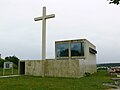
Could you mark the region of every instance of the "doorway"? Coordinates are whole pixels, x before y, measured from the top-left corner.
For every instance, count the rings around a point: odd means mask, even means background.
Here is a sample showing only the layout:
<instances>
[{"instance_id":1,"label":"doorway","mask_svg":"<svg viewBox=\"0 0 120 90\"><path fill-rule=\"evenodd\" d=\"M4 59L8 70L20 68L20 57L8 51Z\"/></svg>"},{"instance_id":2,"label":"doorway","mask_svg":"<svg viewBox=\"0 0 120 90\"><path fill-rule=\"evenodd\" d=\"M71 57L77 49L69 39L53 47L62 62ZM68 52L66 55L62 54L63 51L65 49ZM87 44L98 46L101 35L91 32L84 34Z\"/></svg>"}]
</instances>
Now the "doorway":
<instances>
[{"instance_id":1,"label":"doorway","mask_svg":"<svg viewBox=\"0 0 120 90\"><path fill-rule=\"evenodd\" d=\"M25 74L25 62L20 62L20 74L23 75Z\"/></svg>"}]
</instances>

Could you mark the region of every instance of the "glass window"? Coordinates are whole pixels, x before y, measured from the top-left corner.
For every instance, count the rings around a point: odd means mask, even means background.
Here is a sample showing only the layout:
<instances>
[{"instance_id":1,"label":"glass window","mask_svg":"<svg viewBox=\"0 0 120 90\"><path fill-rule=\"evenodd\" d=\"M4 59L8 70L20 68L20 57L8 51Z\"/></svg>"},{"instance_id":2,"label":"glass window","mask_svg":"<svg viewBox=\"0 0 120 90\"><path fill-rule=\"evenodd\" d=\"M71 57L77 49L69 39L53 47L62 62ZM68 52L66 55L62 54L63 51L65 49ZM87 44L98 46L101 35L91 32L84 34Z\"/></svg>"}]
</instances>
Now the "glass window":
<instances>
[{"instance_id":1,"label":"glass window","mask_svg":"<svg viewBox=\"0 0 120 90\"><path fill-rule=\"evenodd\" d=\"M67 43L64 43L60 44L56 44L56 57L69 57L69 44Z\"/></svg>"},{"instance_id":2,"label":"glass window","mask_svg":"<svg viewBox=\"0 0 120 90\"><path fill-rule=\"evenodd\" d=\"M71 56L84 56L84 48L83 43L79 42L74 42L72 43L71 44Z\"/></svg>"}]
</instances>

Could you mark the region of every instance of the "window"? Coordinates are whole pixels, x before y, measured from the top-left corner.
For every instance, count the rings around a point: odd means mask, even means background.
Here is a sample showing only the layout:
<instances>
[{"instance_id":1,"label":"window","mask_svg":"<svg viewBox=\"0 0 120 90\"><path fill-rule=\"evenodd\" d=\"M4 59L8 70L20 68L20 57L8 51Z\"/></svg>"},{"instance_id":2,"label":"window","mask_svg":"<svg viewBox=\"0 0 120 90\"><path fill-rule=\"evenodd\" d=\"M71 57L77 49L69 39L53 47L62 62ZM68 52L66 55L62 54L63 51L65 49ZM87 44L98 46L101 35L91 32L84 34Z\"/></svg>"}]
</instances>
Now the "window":
<instances>
[{"instance_id":1,"label":"window","mask_svg":"<svg viewBox=\"0 0 120 90\"><path fill-rule=\"evenodd\" d=\"M81 58L79 57L84 56L84 42L80 42L76 41L78 42L66 42L56 43L56 50L55 48L56 52L56 58Z\"/></svg>"},{"instance_id":2,"label":"window","mask_svg":"<svg viewBox=\"0 0 120 90\"><path fill-rule=\"evenodd\" d=\"M71 55L72 57L77 56L84 56L84 47L82 42L75 42L71 43Z\"/></svg>"},{"instance_id":3,"label":"window","mask_svg":"<svg viewBox=\"0 0 120 90\"><path fill-rule=\"evenodd\" d=\"M60 44L56 44L56 57L69 57L69 44L67 43L64 43Z\"/></svg>"},{"instance_id":4,"label":"window","mask_svg":"<svg viewBox=\"0 0 120 90\"><path fill-rule=\"evenodd\" d=\"M9 63L6 63L6 68L10 68Z\"/></svg>"}]
</instances>

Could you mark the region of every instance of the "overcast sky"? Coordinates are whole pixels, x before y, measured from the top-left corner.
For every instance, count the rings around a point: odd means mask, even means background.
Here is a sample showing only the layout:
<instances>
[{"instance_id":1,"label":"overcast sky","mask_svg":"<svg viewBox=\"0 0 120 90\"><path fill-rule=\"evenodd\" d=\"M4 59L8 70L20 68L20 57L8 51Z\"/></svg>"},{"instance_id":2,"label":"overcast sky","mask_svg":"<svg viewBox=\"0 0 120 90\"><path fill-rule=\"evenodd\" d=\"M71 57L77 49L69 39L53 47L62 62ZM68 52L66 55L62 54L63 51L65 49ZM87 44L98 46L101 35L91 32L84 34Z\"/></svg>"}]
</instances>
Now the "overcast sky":
<instances>
[{"instance_id":1,"label":"overcast sky","mask_svg":"<svg viewBox=\"0 0 120 90\"><path fill-rule=\"evenodd\" d=\"M55 18L54 18L47 20L47 58L54 58L55 50L55 41L64 40L79 39L83 38L87 39L95 45L96 45L98 53L97 54L97 63L112 62L119 62L120 64L120 7L119 5L107 4L110 3L106 0L0 0L0 51L1 55L2 53L2 58L7 57L5 56L16 55L19 59L28 60L37 60L41 59L41 48L42 34L41 26L42 22L41 21L35 22L33 17L37 17L42 15L42 7L45 6L47 7L47 14L55 14Z\"/></svg>"}]
</instances>

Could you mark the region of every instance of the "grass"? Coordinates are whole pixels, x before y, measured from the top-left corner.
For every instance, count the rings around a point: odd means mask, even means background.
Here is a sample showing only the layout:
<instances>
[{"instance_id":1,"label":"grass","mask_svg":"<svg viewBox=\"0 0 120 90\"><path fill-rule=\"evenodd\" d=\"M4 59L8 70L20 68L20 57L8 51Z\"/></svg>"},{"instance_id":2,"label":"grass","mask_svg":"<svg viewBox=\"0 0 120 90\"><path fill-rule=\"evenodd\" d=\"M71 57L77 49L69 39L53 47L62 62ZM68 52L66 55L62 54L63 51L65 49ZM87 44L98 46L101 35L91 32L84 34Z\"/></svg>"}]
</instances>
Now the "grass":
<instances>
[{"instance_id":1,"label":"grass","mask_svg":"<svg viewBox=\"0 0 120 90\"><path fill-rule=\"evenodd\" d=\"M5 69L4 71L4 75L12 75L12 69ZM17 75L18 74L18 70L17 69L13 69L13 75ZM0 68L0 76L3 76L3 70L4 69Z\"/></svg>"},{"instance_id":2,"label":"grass","mask_svg":"<svg viewBox=\"0 0 120 90\"><path fill-rule=\"evenodd\" d=\"M106 71L100 71L92 75L84 77L77 79L79 78L60 78L44 77L44 78L36 76L24 76L9 78L0 78L0 90L105 90L109 87L102 86L103 82L111 82L111 78L112 77L108 76Z\"/></svg>"}]
</instances>

